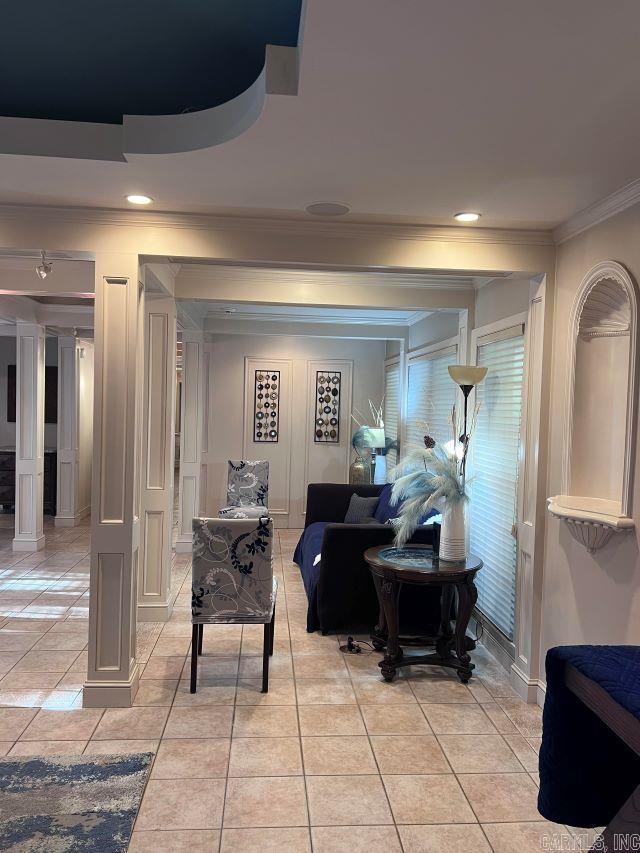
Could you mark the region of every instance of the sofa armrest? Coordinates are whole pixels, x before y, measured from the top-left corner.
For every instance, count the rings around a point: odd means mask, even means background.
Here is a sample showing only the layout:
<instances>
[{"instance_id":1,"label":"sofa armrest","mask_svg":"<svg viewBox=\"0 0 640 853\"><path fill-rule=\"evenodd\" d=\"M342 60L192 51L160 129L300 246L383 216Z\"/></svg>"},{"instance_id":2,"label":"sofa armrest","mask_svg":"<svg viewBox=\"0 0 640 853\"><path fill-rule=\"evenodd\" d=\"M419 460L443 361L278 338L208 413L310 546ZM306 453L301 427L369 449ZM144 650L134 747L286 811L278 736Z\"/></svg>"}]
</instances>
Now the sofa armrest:
<instances>
[{"instance_id":1,"label":"sofa armrest","mask_svg":"<svg viewBox=\"0 0 640 853\"><path fill-rule=\"evenodd\" d=\"M422 544L431 546L437 555L439 551L440 535L441 524L437 523L422 525L416 530L410 540L410 544Z\"/></svg>"},{"instance_id":2,"label":"sofa armrest","mask_svg":"<svg viewBox=\"0 0 640 853\"><path fill-rule=\"evenodd\" d=\"M305 519L305 528L312 523L321 521L343 523L351 498L354 493L365 497L378 496L383 489L383 485L367 485L314 483L308 485Z\"/></svg>"}]
</instances>

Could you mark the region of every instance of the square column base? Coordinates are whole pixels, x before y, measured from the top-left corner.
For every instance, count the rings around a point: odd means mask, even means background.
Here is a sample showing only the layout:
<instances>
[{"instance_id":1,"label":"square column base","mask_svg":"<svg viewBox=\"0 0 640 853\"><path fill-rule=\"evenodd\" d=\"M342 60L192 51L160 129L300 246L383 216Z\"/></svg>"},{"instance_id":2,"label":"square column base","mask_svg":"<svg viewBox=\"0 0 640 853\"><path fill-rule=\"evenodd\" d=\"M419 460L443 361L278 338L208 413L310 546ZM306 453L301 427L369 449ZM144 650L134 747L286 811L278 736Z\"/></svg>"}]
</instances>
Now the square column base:
<instances>
[{"instance_id":1,"label":"square column base","mask_svg":"<svg viewBox=\"0 0 640 853\"><path fill-rule=\"evenodd\" d=\"M137 620L140 622L168 622L173 611L173 601L165 604L152 604L138 603L137 608Z\"/></svg>"},{"instance_id":2,"label":"square column base","mask_svg":"<svg viewBox=\"0 0 640 853\"><path fill-rule=\"evenodd\" d=\"M75 527L85 518L91 514L91 508L89 507L74 516L55 516L54 521L54 525L57 527Z\"/></svg>"},{"instance_id":3,"label":"square column base","mask_svg":"<svg viewBox=\"0 0 640 853\"><path fill-rule=\"evenodd\" d=\"M130 680L126 682L93 681L87 680L83 688L83 708L124 708L132 706L139 686L140 670L136 662Z\"/></svg>"},{"instance_id":4,"label":"square column base","mask_svg":"<svg viewBox=\"0 0 640 853\"><path fill-rule=\"evenodd\" d=\"M45 536L43 535L34 539L30 539L14 538L12 542L12 549L16 552L36 552L45 548Z\"/></svg>"}]
</instances>

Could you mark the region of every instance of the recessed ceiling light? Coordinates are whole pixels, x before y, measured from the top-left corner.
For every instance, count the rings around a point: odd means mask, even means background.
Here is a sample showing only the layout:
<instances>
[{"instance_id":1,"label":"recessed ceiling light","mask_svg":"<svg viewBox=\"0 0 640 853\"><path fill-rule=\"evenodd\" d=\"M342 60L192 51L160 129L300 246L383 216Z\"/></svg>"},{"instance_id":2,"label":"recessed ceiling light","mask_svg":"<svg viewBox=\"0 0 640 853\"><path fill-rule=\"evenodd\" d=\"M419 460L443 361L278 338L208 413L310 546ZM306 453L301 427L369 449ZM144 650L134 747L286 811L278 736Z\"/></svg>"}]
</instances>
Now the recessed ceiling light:
<instances>
[{"instance_id":1,"label":"recessed ceiling light","mask_svg":"<svg viewBox=\"0 0 640 853\"><path fill-rule=\"evenodd\" d=\"M337 217L347 215L350 211L350 207L344 203L332 202L318 202L310 204L306 208L306 212L314 216L327 217Z\"/></svg>"},{"instance_id":2,"label":"recessed ceiling light","mask_svg":"<svg viewBox=\"0 0 640 853\"><path fill-rule=\"evenodd\" d=\"M473 212L459 212L454 215L454 219L460 222L474 222L479 220L481 214Z\"/></svg>"},{"instance_id":3,"label":"recessed ceiling light","mask_svg":"<svg viewBox=\"0 0 640 853\"><path fill-rule=\"evenodd\" d=\"M129 203L137 205L146 205L151 204L153 200L151 197L141 194L130 194L126 196L126 199Z\"/></svg>"}]
</instances>

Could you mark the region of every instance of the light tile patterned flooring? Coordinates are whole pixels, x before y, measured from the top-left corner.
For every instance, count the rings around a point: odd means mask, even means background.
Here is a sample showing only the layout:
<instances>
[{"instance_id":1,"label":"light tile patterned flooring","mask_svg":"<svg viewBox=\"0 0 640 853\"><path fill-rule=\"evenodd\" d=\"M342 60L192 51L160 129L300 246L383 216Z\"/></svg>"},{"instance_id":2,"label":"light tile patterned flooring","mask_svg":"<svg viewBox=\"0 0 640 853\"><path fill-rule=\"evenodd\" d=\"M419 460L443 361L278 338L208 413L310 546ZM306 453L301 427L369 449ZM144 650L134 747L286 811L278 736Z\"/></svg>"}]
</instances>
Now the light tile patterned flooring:
<instances>
[{"instance_id":1,"label":"light tile patterned flooring","mask_svg":"<svg viewBox=\"0 0 640 853\"><path fill-rule=\"evenodd\" d=\"M207 626L197 695L189 695L190 583L188 554L175 557L176 605L170 622L139 624L139 658L143 668L140 687L133 709L82 710L81 689L86 670L89 526L66 529L47 525L47 549L31 556L11 552L12 516L0 516L0 755L90 754L153 750L156 755L129 851L250 851L405 853L524 853L541 850L544 836L554 835L558 845L573 837L566 828L542 822L536 810L536 756L540 735L540 711L515 696L502 669L481 646L475 654L477 676L465 687L451 674L431 668L405 670L394 684L384 684L378 674L377 653L345 658L338 649L340 638L305 633L306 599L297 567L290 560L299 531L277 531L275 565L280 582L269 694L260 694L262 627Z\"/></svg>"}]
</instances>

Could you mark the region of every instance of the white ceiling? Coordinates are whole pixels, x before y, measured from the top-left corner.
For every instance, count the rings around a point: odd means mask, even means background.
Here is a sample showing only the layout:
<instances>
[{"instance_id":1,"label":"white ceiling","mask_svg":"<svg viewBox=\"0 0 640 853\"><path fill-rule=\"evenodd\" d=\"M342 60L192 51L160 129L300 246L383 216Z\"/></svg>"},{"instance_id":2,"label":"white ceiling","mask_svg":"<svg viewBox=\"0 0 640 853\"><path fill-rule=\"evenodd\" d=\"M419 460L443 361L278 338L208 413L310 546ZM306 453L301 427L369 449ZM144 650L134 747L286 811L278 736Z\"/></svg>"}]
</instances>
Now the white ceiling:
<instances>
[{"instance_id":1,"label":"white ceiling","mask_svg":"<svg viewBox=\"0 0 640 853\"><path fill-rule=\"evenodd\" d=\"M122 207L125 193L144 192L154 197L156 210L300 215L308 203L324 200L344 201L352 207L351 218L450 224L453 212L469 209L482 211L481 225L549 228L640 176L640 3L636 0L456 0L450 3L439 0L309 0L302 55L299 96L271 96L259 121L242 136L216 148L180 155L133 156L127 164L0 156L0 202Z\"/></svg>"}]
</instances>

